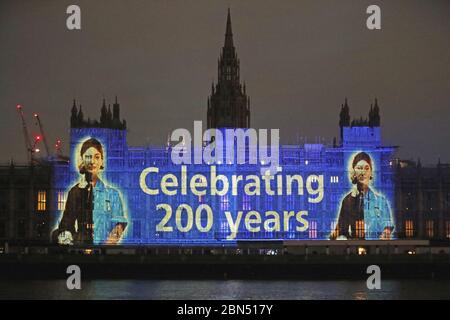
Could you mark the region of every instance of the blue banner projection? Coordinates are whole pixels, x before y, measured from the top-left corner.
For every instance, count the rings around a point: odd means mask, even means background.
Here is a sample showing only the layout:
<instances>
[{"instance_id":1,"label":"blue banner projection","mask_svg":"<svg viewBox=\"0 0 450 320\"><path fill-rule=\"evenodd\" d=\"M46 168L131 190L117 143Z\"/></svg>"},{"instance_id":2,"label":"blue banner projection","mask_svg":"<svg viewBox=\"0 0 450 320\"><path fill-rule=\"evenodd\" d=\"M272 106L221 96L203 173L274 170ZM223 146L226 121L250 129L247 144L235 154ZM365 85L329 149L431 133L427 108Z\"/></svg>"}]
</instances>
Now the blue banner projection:
<instances>
[{"instance_id":1,"label":"blue banner projection","mask_svg":"<svg viewBox=\"0 0 450 320\"><path fill-rule=\"evenodd\" d=\"M284 145L279 147L280 160L277 173L272 176L262 173L261 164L198 164L176 165L171 162L171 147L130 147L126 141L126 130L99 128L71 128L71 165L56 166L53 186L59 209L53 213L54 221L51 235L54 242L61 244L135 244L184 244L233 245L239 240L314 239L390 239L395 237L396 228L393 215L394 201L393 170L391 160L395 148L380 146L380 127L344 127L342 146L328 146L320 144Z\"/></svg>"}]
</instances>

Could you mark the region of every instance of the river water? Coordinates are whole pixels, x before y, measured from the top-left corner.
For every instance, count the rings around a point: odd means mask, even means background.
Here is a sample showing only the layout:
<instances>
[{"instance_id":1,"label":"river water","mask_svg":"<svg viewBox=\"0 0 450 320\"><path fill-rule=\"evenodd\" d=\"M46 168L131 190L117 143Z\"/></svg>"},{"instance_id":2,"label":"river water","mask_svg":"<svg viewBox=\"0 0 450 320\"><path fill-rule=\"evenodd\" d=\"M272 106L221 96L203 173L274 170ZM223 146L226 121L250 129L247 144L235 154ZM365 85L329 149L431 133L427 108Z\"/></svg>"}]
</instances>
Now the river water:
<instances>
[{"instance_id":1,"label":"river water","mask_svg":"<svg viewBox=\"0 0 450 320\"><path fill-rule=\"evenodd\" d=\"M18 281L0 280L0 299L147 299L158 300L181 299L219 299L223 300L232 299L273 299L277 300L292 299L298 300L309 299L319 300L326 299L352 300L379 299L387 300L398 299L450 299L450 280L383 280L379 290L368 290L365 281L263 281L241 280L200 281L176 280L90 280L83 281L81 290L67 290L66 280Z\"/></svg>"}]
</instances>

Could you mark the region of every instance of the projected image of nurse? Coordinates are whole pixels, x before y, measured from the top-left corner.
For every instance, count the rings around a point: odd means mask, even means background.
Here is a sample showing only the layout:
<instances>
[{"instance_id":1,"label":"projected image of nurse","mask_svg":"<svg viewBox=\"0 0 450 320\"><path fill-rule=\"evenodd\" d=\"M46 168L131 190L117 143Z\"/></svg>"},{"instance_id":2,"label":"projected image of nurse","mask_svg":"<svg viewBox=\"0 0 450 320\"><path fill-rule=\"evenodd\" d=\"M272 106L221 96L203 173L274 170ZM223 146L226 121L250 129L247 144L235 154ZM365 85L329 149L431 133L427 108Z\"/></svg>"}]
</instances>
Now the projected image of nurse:
<instances>
[{"instance_id":1,"label":"projected image of nurse","mask_svg":"<svg viewBox=\"0 0 450 320\"><path fill-rule=\"evenodd\" d=\"M394 222L389 203L385 196L375 191L372 186L373 178L373 165L371 157L366 152L359 152L353 158L351 164L350 177L352 184L352 189L344 198L341 203L340 210L336 227L330 236L331 239L392 239L394 230Z\"/></svg>"},{"instance_id":2,"label":"projected image of nurse","mask_svg":"<svg viewBox=\"0 0 450 320\"><path fill-rule=\"evenodd\" d=\"M83 142L80 151L80 157L78 168L80 174L78 183L70 189L62 218L57 230L53 231L53 237L54 241L60 244L116 244L120 242L127 224L122 202L119 193L119 191L109 186L100 179L100 174L104 167L104 153L103 148L100 142L93 137Z\"/></svg>"}]
</instances>

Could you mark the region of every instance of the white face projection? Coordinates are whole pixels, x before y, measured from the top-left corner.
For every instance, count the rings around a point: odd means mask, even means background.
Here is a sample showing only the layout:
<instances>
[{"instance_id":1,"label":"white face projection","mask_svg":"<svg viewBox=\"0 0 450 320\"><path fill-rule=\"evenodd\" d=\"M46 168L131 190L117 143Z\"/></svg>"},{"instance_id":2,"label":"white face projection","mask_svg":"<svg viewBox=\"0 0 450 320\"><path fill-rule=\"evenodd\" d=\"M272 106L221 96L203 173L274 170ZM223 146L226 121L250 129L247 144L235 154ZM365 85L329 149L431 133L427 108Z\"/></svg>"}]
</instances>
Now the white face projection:
<instances>
[{"instance_id":1,"label":"white face projection","mask_svg":"<svg viewBox=\"0 0 450 320\"><path fill-rule=\"evenodd\" d=\"M103 165L103 161L102 154L94 147L89 147L83 155L82 158L85 169L93 175L97 177L100 170L100 169Z\"/></svg>"}]
</instances>

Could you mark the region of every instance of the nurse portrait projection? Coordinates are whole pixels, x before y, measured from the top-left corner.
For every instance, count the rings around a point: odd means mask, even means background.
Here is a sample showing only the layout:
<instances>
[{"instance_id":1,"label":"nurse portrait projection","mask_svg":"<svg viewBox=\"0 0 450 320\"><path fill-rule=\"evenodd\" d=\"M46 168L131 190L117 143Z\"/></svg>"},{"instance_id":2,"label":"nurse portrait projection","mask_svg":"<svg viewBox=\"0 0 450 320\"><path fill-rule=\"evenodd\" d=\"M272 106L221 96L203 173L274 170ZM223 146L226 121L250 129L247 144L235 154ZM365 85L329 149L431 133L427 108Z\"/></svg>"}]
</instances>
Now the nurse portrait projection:
<instances>
[{"instance_id":1,"label":"nurse portrait projection","mask_svg":"<svg viewBox=\"0 0 450 320\"><path fill-rule=\"evenodd\" d=\"M78 164L79 175L79 182L70 189L62 218L57 229L52 234L53 240L59 244L118 244L121 240L128 223L126 217L123 204L118 190L109 186L100 179L101 172L104 168L104 151L100 142L93 137L83 142L80 150Z\"/></svg>"},{"instance_id":2,"label":"nurse portrait projection","mask_svg":"<svg viewBox=\"0 0 450 320\"><path fill-rule=\"evenodd\" d=\"M344 240L349 239L392 239L395 225L389 202L384 195L375 191L372 186L373 180L373 162L368 153L360 152L355 155L351 161L350 178L352 185L352 189L343 199L341 203L336 227L330 235L330 239Z\"/></svg>"}]
</instances>

